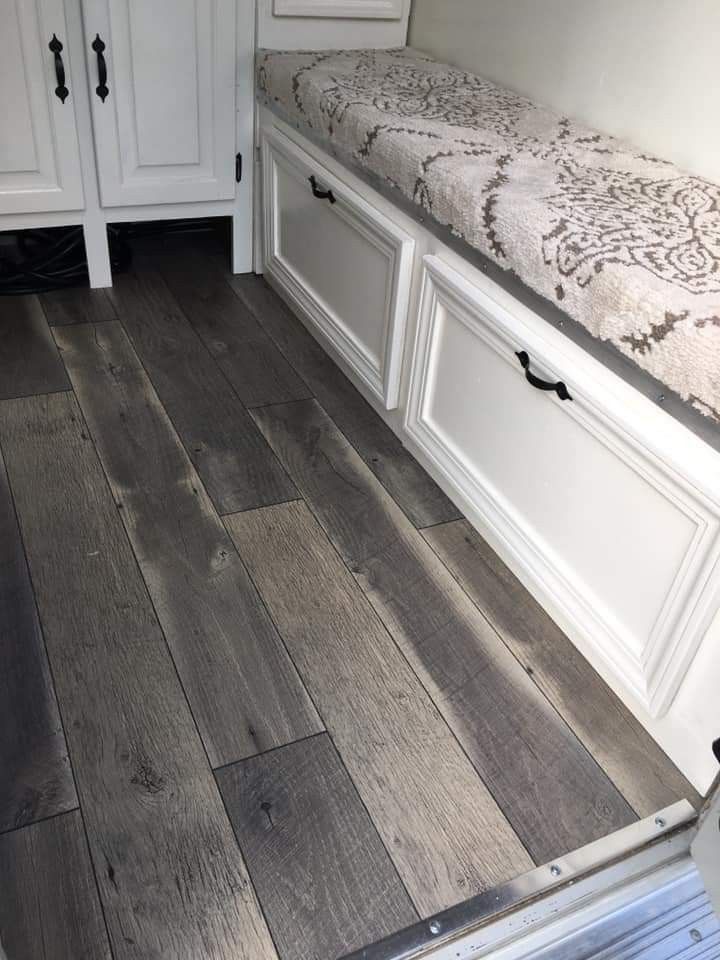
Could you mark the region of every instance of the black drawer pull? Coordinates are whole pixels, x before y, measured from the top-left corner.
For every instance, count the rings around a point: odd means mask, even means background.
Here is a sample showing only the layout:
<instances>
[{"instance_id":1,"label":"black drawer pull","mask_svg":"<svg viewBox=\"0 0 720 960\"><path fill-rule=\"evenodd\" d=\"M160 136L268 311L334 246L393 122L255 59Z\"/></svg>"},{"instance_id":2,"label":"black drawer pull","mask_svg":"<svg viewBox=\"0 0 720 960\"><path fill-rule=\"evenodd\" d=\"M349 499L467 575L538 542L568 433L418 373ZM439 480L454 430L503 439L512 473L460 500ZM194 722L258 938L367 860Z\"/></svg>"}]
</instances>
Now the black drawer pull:
<instances>
[{"instance_id":1,"label":"black drawer pull","mask_svg":"<svg viewBox=\"0 0 720 960\"><path fill-rule=\"evenodd\" d=\"M107 70L106 63L103 52L106 48L105 44L101 39L97 33L96 37L91 46L97 56L98 70L98 78L99 82L96 88L96 93L103 103L110 92L107 83Z\"/></svg>"},{"instance_id":2,"label":"black drawer pull","mask_svg":"<svg viewBox=\"0 0 720 960\"><path fill-rule=\"evenodd\" d=\"M48 46L54 57L55 69L57 84L54 92L60 101L64 103L69 94L69 90L65 84L65 71L61 53L63 49L63 44L57 39L55 32Z\"/></svg>"},{"instance_id":3,"label":"black drawer pull","mask_svg":"<svg viewBox=\"0 0 720 960\"><path fill-rule=\"evenodd\" d=\"M315 176L313 175L308 178L312 188L313 196L319 199L327 199L332 204L336 203L336 199L332 191L333 190L323 190L319 188Z\"/></svg>"},{"instance_id":4,"label":"black drawer pull","mask_svg":"<svg viewBox=\"0 0 720 960\"><path fill-rule=\"evenodd\" d=\"M530 358L526 351L521 351L516 353L521 365L525 371L525 375L527 380L534 388L545 391L553 391L563 401L572 399L564 382L560 381L554 383L542 380L533 374L530 370Z\"/></svg>"}]
</instances>

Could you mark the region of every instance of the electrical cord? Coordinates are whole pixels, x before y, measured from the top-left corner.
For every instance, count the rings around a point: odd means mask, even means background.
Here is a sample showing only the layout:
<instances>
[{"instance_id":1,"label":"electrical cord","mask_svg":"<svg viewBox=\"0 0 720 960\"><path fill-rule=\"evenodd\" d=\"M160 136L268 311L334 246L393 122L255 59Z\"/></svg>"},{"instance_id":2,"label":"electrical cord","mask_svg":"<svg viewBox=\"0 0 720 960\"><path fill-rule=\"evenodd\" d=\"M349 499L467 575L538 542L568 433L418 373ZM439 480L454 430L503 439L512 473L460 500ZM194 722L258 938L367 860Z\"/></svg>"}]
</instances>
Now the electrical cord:
<instances>
[{"instance_id":1,"label":"electrical cord","mask_svg":"<svg viewBox=\"0 0 720 960\"><path fill-rule=\"evenodd\" d=\"M81 226L15 231L2 235L13 242L0 246L0 295L35 294L61 288L87 284L88 274L83 231ZM164 233L203 232L217 229L218 220L200 219L117 224L107 228L112 273L122 272L128 269L132 261L132 239Z\"/></svg>"},{"instance_id":2,"label":"electrical cord","mask_svg":"<svg viewBox=\"0 0 720 960\"><path fill-rule=\"evenodd\" d=\"M19 231L15 236L15 243L8 247L16 256L0 254L0 295L18 295L44 292L64 287L80 285L87 282L88 274L83 231L81 227L67 227L48 230L39 229ZM108 226L108 238L112 271L120 272L128 268L132 257L131 250L120 230Z\"/></svg>"}]
</instances>

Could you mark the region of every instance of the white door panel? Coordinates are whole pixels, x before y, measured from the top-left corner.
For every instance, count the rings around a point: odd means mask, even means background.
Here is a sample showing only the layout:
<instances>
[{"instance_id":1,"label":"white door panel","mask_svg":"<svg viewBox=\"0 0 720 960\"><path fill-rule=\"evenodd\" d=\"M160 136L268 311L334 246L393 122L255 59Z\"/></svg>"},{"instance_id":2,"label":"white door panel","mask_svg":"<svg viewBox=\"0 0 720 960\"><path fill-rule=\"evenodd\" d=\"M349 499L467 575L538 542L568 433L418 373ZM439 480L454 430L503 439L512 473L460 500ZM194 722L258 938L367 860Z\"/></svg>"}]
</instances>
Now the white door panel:
<instances>
[{"instance_id":1,"label":"white door panel","mask_svg":"<svg viewBox=\"0 0 720 960\"><path fill-rule=\"evenodd\" d=\"M108 206L186 202L232 199L235 191L234 173L235 87L235 0L83 0L85 35L87 45L93 119L102 204ZM99 80L99 60L91 46L97 34L103 42L109 92L104 102L96 91Z\"/></svg>"},{"instance_id":2,"label":"white door panel","mask_svg":"<svg viewBox=\"0 0 720 960\"><path fill-rule=\"evenodd\" d=\"M73 75L67 44L67 32L63 0L0 0L0 214L74 210L83 208L83 194L73 92L75 79L83 79L79 68ZM48 47L54 35L62 45L60 55L68 94L63 100L55 92L58 82L53 54Z\"/></svg>"}]
</instances>

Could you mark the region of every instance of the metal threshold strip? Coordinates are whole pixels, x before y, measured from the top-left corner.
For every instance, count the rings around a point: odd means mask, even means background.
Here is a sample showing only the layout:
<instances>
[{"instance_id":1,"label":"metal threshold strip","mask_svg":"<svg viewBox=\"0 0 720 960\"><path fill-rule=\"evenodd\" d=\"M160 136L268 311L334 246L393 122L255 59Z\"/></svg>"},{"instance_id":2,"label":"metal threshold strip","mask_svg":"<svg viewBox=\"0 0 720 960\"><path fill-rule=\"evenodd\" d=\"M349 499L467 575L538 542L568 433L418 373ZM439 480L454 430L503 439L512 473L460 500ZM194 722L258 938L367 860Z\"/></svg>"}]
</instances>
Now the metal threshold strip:
<instances>
[{"instance_id":1,"label":"metal threshold strip","mask_svg":"<svg viewBox=\"0 0 720 960\"><path fill-rule=\"evenodd\" d=\"M559 902L549 907L548 912L555 914L612 886L657 869L663 864L688 855L691 831L698 814L688 801L680 801L663 810L493 889L487 891L347 956L342 960L418 960L425 957L472 956L468 946L475 940L479 947L484 929L504 917L510 920L518 914L518 926L525 926L542 918L544 911L536 910L533 917L519 917L523 911L556 894ZM512 933L512 921L507 929Z\"/></svg>"}]
</instances>

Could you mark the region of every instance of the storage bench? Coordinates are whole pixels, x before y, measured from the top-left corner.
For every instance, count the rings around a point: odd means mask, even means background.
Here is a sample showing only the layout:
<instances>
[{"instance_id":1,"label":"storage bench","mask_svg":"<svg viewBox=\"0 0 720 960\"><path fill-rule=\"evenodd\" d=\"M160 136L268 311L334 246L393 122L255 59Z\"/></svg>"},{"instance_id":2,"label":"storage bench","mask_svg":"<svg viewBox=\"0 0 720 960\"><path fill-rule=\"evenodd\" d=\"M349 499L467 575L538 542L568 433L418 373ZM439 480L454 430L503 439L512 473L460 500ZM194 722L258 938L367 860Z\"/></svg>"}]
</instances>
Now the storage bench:
<instances>
[{"instance_id":1,"label":"storage bench","mask_svg":"<svg viewBox=\"0 0 720 960\"><path fill-rule=\"evenodd\" d=\"M700 789L707 787L715 772L709 745L717 733L712 702L698 702L720 679L718 664L706 670L720 594L720 454L506 290L397 204L367 182L330 141L324 143L313 128L289 122L265 105L260 113L264 206L264 271L269 279L451 497Z\"/></svg>"}]
</instances>

